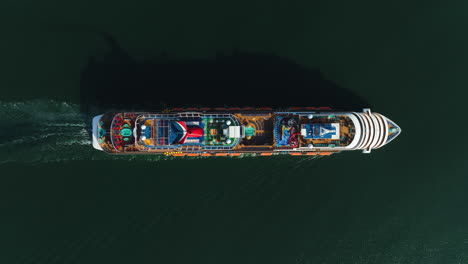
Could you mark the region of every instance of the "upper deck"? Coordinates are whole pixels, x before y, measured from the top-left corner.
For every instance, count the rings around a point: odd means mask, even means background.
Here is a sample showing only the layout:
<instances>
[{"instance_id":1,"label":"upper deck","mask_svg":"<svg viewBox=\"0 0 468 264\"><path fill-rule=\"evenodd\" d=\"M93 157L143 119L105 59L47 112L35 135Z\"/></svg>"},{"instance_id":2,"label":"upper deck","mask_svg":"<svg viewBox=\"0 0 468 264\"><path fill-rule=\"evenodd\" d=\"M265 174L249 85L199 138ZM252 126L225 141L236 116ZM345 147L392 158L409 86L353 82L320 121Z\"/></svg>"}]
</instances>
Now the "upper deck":
<instances>
[{"instance_id":1,"label":"upper deck","mask_svg":"<svg viewBox=\"0 0 468 264\"><path fill-rule=\"evenodd\" d=\"M146 113L109 113L102 116L98 122L96 131L97 145L107 152L122 153L152 152L157 153L176 151L191 153L218 152L279 152L302 151L336 151L359 148L364 149L378 148L396 137L401 131L397 125L379 114L343 112L271 112L267 111L257 112L253 111L228 113L212 112Z\"/></svg>"},{"instance_id":2,"label":"upper deck","mask_svg":"<svg viewBox=\"0 0 468 264\"><path fill-rule=\"evenodd\" d=\"M231 114L205 114L194 112L189 113L179 113L141 114L136 119L136 144L139 150L148 151L152 151L174 149L197 150L201 149L212 150L230 150L239 143L241 137L239 121Z\"/></svg>"},{"instance_id":3,"label":"upper deck","mask_svg":"<svg viewBox=\"0 0 468 264\"><path fill-rule=\"evenodd\" d=\"M275 130L275 147L283 149L294 148L336 148L345 147L351 144L355 136L355 127L354 123L348 114L331 113L327 114L318 114L304 113L300 114L290 113L279 114L276 115Z\"/></svg>"}]
</instances>

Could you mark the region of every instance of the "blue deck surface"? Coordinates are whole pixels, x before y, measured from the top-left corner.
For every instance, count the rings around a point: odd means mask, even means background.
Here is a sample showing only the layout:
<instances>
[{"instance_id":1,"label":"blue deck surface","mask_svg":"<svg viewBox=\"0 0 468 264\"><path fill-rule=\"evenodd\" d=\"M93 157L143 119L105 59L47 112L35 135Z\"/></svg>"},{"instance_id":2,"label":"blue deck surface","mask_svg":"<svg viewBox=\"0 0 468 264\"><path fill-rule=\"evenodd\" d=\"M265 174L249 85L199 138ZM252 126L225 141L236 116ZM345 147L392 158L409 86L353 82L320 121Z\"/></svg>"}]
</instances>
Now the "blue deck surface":
<instances>
[{"instance_id":1,"label":"blue deck surface","mask_svg":"<svg viewBox=\"0 0 468 264\"><path fill-rule=\"evenodd\" d=\"M304 126L306 130L306 136L304 136L304 138L309 139L331 139L337 133L336 128L332 124L328 123L324 123L322 124L305 124Z\"/></svg>"}]
</instances>

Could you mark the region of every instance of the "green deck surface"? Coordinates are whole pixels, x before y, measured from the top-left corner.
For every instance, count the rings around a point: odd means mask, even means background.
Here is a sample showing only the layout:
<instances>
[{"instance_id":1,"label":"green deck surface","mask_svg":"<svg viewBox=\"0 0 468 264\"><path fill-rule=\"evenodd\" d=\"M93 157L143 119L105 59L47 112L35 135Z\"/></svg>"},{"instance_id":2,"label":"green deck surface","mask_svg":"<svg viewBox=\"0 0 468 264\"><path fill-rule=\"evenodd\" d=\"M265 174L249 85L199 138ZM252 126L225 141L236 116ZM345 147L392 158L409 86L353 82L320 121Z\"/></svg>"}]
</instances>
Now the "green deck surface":
<instances>
[{"instance_id":1,"label":"green deck surface","mask_svg":"<svg viewBox=\"0 0 468 264\"><path fill-rule=\"evenodd\" d=\"M223 129L225 129L229 127L226 123L226 121L231 120L231 118L207 118L203 120L204 122L204 131L205 131L203 144L207 145L220 146L230 146L235 139L223 135ZM216 133L212 134L211 135L211 130L215 129ZM231 141L229 144L225 142L229 139Z\"/></svg>"}]
</instances>

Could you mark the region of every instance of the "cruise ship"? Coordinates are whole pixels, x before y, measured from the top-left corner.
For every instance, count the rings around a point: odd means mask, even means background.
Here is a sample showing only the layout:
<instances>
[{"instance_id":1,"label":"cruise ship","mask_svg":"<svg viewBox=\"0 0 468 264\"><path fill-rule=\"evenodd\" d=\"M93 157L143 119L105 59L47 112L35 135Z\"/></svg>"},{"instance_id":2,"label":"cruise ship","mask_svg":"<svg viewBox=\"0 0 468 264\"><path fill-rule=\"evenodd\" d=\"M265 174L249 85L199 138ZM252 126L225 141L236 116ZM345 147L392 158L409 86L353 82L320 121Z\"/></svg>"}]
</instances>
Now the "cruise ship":
<instances>
[{"instance_id":1,"label":"cruise ship","mask_svg":"<svg viewBox=\"0 0 468 264\"><path fill-rule=\"evenodd\" d=\"M349 150L360 150L364 153L369 153L374 149L380 148L396 138L401 132L400 127L388 118L365 108L360 112L345 112L335 111L327 107L293 107L285 111L275 111L271 108L176 108L159 112L110 112L93 118L93 128L92 143L94 148L112 154L156 154L176 156L232 156L251 155L268 156L280 154L322 156Z\"/></svg>"}]
</instances>

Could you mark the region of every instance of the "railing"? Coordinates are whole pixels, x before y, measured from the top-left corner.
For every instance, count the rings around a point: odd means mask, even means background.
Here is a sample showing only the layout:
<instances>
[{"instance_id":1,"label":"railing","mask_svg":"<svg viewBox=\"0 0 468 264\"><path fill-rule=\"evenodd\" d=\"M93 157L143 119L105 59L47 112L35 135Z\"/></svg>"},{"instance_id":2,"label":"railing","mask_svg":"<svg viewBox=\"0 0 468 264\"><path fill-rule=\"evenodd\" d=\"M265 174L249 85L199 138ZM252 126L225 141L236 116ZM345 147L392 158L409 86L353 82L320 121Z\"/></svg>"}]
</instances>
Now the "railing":
<instances>
[{"instance_id":1,"label":"railing","mask_svg":"<svg viewBox=\"0 0 468 264\"><path fill-rule=\"evenodd\" d=\"M234 147L232 146L227 146L229 147L223 146L203 146L203 149L206 150L230 150Z\"/></svg>"},{"instance_id":2,"label":"railing","mask_svg":"<svg viewBox=\"0 0 468 264\"><path fill-rule=\"evenodd\" d=\"M201 146L197 145L191 145L187 146L182 146L181 149L183 151L194 151L201 150Z\"/></svg>"},{"instance_id":3,"label":"railing","mask_svg":"<svg viewBox=\"0 0 468 264\"><path fill-rule=\"evenodd\" d=\"M202 118L200 117L204 114L197 112L182 112L184 113L179 113L178 116L182 118L193 118L191 119L198 118Z\"/></svg>"}]
</instances>

